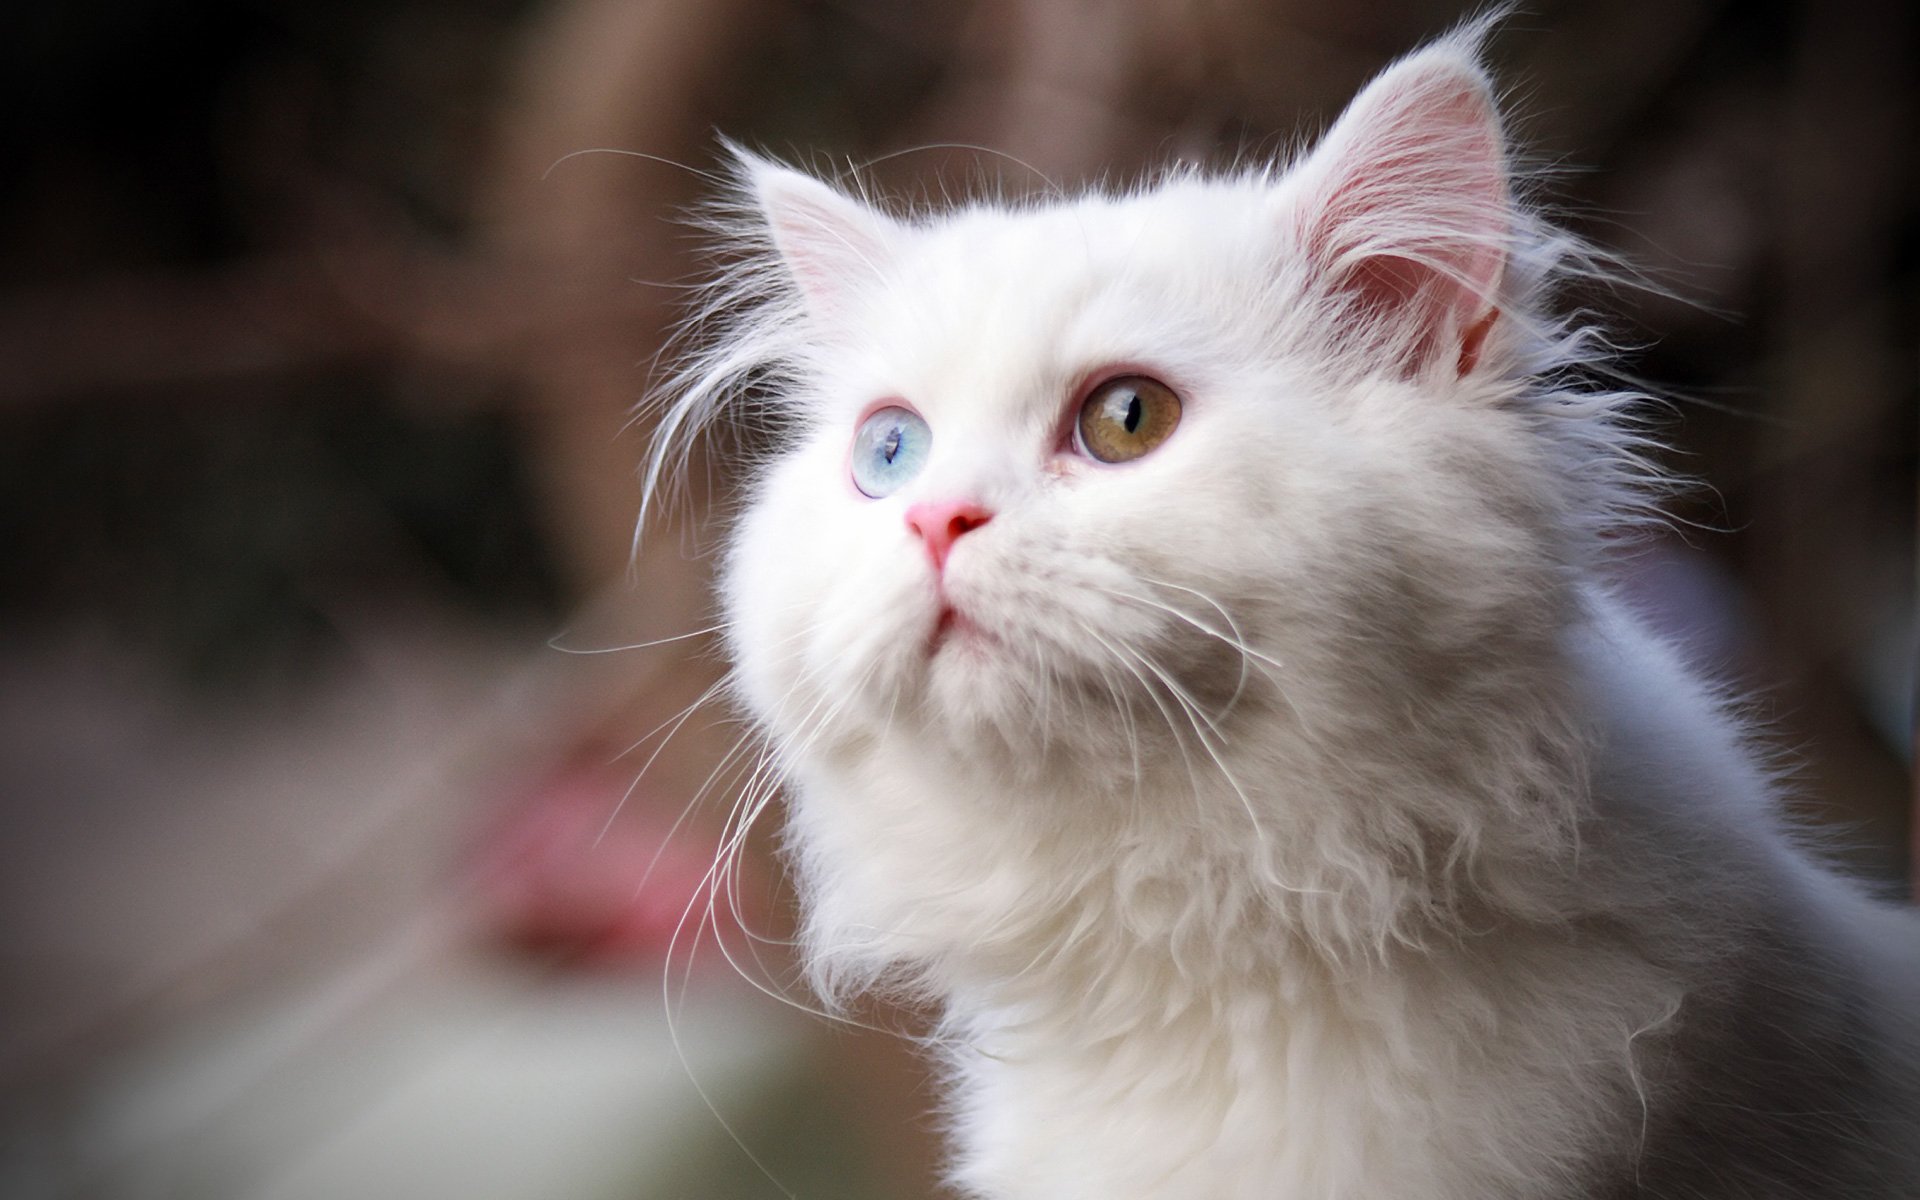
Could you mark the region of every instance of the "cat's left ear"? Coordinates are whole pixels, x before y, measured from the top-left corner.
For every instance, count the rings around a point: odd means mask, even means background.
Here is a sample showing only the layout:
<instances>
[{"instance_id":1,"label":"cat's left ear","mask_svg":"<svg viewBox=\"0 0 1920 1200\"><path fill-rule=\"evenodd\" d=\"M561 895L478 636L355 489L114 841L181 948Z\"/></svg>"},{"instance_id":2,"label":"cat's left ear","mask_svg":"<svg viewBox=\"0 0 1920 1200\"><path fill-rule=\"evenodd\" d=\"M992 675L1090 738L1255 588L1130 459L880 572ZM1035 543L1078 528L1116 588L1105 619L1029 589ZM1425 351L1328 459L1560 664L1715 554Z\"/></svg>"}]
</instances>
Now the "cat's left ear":
<instances>
[{"instance_id":1,"label":"cat's left ear","mask_svg":"<svg viewBox=\"0 0 1920 1200\"><path fill-rule=\"evenodd\" d=\"M895 255L901 227L890 218L813 177L736 150L738 166L762 214L775 249L813 312L828 317L843 311L852 292L884 275Z\"/></svg>"},{"instance_id":2,"label":"cat's left ear","mask_svg":"<svg viewBox=\"0 0 1920 1200\"><path fill-rule=\"evenodd\" d=\"M1499 316L1500 290L1514 231L1503 136L1488 77L1478 63L1472 39L1461 37L1420 51L1391 66L1360 93L1303 166L1298 176L1306 188L1293 211L1297 236L1316 274L1316 286L1334 302L1341 333L1361 353L1384 357L1409 376L1442 364L1463 376L1477 367L1487 334Z\"/></svg>"}]
</instances>

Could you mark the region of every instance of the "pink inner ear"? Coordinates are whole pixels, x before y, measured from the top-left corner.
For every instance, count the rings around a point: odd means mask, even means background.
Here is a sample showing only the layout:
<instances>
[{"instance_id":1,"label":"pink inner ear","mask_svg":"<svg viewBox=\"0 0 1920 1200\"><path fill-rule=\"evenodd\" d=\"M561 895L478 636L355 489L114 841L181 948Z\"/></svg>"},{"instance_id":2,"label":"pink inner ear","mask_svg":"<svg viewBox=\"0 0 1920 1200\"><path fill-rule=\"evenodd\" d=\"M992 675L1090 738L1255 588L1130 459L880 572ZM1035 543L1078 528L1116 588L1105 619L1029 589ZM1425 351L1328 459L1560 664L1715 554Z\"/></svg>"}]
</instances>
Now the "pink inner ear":
<instances>
[{"instance_id":1,"label":"pink inner ear","mask_svg":"<svg viewBox=\"0 0 1920 1200\"><path fill-rule=\"evenodd\" d=\"M1361 258L1343 273L1337 285L1353 299L1353 309L1365 327L1392 339L1390 331L1394 325L1404 326L1405 348L1411 363L1424 363L1437 350L1448 323L1448 304L1443 296L1451 284L1426 265L1404 257L1381 254Z\"/></svg>"},{"instance_id":2,"label":"pink inner ear","mask_svg":"<svg viewBox=\"0 0 1920 1200\"><path fill-rule=\"evenodd\" d=\"M1328 291L1345 300L1344 311L1354 326L1350 333L1372 353L1387 354L1407 374L1415 374L1443 354L1463 375L1477 366L1497 305L1511 218L1500 132L1484 80L1469 63L1413 59L1387 72L1360 96L1321 148L1325 183L1307 213L1306 249L1326 270Z\"/></svg>"}]
</instances>

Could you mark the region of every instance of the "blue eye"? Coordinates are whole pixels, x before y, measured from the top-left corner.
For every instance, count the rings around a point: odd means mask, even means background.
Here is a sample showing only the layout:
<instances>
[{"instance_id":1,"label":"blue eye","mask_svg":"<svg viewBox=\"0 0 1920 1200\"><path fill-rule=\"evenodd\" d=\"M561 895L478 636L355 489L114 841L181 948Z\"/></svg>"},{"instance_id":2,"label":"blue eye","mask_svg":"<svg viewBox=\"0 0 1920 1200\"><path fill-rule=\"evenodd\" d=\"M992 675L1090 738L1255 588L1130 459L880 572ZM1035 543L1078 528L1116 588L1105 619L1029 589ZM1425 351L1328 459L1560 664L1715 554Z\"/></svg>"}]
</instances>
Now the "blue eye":
<instances>
[{"instance_id":1,"label":"blue eye","mask_svg":"<svg viewBox=\"0 0 1920 1200\"><path fill-rule=\"evenodd\" d=\"M859 427L854 440L850 461L852 479L861 492L872 499L889 495L914 477L924 465L930 448L931 431L923 419L903 407L887 407L874 412Z\"/></svg>"}]
</instances>

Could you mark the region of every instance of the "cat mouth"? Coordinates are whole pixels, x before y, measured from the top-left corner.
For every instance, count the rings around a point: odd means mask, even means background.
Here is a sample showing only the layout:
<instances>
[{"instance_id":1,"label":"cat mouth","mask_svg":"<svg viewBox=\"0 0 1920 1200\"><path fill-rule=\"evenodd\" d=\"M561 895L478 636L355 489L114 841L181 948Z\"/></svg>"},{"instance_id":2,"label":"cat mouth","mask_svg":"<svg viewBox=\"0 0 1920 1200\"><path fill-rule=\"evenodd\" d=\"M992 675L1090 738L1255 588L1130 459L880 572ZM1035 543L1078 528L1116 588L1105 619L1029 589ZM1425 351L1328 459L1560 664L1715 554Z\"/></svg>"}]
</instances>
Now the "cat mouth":
<instances>
[{"instance_id":1,"label":"cat mouth","mask_svg":"<svg viewBox=\"0 0 1920 1200\"><path fill-rule=\"evenodd\" d=\"M950 643L991 641L990 635L951 603L942 603L928 642L928 653L931 657Z\"/></svg>"}]
</instances>

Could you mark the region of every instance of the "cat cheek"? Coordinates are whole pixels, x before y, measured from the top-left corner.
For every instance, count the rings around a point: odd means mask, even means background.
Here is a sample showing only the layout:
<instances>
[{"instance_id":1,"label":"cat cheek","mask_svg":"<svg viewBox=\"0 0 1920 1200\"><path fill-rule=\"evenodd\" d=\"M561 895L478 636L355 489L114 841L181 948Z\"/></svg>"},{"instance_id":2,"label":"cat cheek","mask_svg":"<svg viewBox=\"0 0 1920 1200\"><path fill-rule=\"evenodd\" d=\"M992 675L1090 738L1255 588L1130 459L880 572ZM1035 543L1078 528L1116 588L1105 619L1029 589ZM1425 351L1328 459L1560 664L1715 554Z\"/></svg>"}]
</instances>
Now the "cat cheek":
<instances>
[{"instance_id":1,"label":"cat cheek","mask_svg":"<svg viewBox=\"0 0 1920 1200\"><path fill-rule=\"evenodd\" d=\"M883 712L910 682L920 630L934 618L923 610L933 599L894 561L906 557L906 547L878 545L869 524L845 519L847 514L794 505L782 510L777 497L770 497L743 526L724 582L738 674L748 707L772 728L786 735L799 731L826 705L852 714L878 706Z\"/></svg>"},{"instance_id":2,"label":"cat cheek","mask_svg":"<svg viewBox=\"0 0 1920 1200\"><path fill-rule=\"evenodd\" d=\"M864 712L868 724L885 723L896 710L899 698L914 691L925 679L928 639L937 619L937 602L931 590L902 578L896 570L870 569L836 587L816 610L803 670L829 704L840 705L854 724Z\"/></svg>"}]
</instances>

